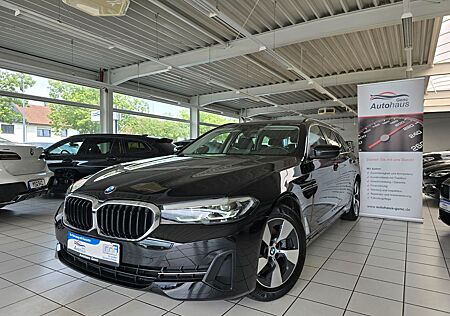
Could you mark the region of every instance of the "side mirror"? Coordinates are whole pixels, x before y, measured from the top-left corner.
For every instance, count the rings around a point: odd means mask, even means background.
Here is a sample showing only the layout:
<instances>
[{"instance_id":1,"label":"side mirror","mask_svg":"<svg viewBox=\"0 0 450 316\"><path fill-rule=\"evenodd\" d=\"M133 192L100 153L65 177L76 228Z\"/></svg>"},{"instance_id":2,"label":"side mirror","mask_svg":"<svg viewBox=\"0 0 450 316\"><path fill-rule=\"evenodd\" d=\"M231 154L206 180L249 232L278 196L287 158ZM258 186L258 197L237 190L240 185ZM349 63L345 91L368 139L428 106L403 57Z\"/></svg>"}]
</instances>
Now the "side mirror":
<instances>
[{"instance_id":1,"label":"side mirror","mask_svg":"<svg viewBox=\"0 0 450 316\"><path fill-rule=\"evenodd\" d=\"M335 145L323 144L325 145L318 145L313 148L312 158L315 159L330 159L338 157L340 153L340 147Z\"/></svg>"}]
</instances>

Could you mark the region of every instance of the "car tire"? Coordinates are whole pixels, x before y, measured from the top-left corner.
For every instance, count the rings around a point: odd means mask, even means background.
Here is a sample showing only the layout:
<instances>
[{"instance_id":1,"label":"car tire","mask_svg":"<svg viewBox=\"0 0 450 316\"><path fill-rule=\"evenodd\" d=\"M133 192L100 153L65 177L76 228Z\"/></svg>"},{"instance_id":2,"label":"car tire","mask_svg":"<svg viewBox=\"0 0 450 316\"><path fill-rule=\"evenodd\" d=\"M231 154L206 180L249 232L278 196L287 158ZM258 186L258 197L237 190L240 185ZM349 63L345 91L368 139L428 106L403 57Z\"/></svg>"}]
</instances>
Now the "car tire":
<instances>
[{"instance_id":1,"label":"car tire","mask_svg":"<svg viewBox=\"0 0 450 316\"><path fill-rule=\"evenodd\" d=\"M258 301L270 301L275 300L283 296L291 290L299 278L303 268L306 254L306 238L304 229L299 216L296 211L284 205L279 205L272 213L269 217L265 225L261 243L261 248L257 266L257 277L256 288L248 297Z\"/></svg>"},{"instance_id":2,"label":"car tire","mask_svg":"<svg viewBox=\"0 0 450 316\"><path fill-rule=\"evenodd\" d=\"M352 197L351 206L350 210L345 213L341 215L341 219L352 221L354 221L359 217L360 207L360 182L358 178L354 183Z\"/></svg>"}]
</instances>

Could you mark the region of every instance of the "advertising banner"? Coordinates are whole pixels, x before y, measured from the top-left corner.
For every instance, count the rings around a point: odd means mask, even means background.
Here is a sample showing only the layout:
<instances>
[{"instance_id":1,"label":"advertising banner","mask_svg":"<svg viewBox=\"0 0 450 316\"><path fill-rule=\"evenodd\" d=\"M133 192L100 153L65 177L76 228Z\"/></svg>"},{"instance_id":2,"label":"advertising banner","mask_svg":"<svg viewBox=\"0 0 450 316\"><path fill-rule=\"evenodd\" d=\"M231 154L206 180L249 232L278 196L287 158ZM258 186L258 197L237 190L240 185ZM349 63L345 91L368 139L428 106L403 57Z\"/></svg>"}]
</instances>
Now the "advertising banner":
<instances>
[{"instance_id":1,"label":"advertising banner","mask_svg":"<svg viewBox=\"0 0 450 316\"><path fill-rule=\"evenodd\" d=\"M413 79L358 85L359 156L361 171L361 216L368 216L422 222L422 181L423 115L424 89L424 78Z\"/></svg>"}]
</instances>

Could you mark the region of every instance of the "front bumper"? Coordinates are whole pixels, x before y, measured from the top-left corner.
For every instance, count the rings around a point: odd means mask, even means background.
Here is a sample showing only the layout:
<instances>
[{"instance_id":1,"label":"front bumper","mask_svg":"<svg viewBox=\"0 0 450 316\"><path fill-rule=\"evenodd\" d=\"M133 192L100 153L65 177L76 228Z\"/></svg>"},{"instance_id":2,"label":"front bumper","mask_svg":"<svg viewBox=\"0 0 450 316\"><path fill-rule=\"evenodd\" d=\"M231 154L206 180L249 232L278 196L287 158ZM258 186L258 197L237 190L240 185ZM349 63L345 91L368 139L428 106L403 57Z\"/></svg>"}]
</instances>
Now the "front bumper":
<instances>
[{"instance_id":1,"label":"front bumper","mask_svg":"<svg viewBox=\"0 0 450 316\"><path fill-rule=\"evenodd\" d=\"M55 224L58 243L56 255L62 263L79 272L109 282L132 288L150 291L166 295L174 299L189 300L207 300L230 299L244 296L252 292L256 285L256 272L262 232L265 219L254 221L237 229L233 234L221 237L180 243L150 238L137 242L123 241L98 236L94 233L88 235L96 238L120 244L121 253L119 267L86 259L67 249L67 237L69 229L59 220ZM83 231L77 233L86 235ZM175 233L180 235L180 230Z\"/></svg>"}]
</instances>

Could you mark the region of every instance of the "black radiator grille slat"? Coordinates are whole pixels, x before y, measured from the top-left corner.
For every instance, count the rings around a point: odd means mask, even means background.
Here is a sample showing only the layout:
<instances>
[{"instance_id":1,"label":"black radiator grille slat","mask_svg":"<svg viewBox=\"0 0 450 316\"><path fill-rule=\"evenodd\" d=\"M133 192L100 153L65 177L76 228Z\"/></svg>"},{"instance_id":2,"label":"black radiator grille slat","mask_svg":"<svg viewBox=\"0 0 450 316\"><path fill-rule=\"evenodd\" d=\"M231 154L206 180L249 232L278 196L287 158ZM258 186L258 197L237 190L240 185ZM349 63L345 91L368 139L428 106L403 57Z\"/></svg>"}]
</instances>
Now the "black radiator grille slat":
<instances>
[{"instance_id":1,"label":"black radiator grille slat","mask_svg":"<svg viewBox=\"0 0 450 316\"><path fill-rule=\"evenodd\" d=\"M65 208L64 212L66 221L72 226L79 229L84 230L88 230L93 227L92 208L92 202L87 200L74 197L68 197L65 203Z\"/></svg>"},{"instance_id":2,"label":"black radiator grille slat","mask_svg":"<svg viewBox=\"0 0 450 316\"><path fill-rule=\"evenodd\" d=\"M97 221L98 227L102 235L124 239L138 239L144 236L146 232L150 229L153 223L153 213L149 208L135 205L121 204L107 204L100 207L97 211Z\"/></svg>"}]
</instances>

